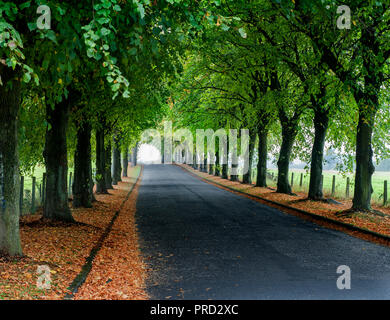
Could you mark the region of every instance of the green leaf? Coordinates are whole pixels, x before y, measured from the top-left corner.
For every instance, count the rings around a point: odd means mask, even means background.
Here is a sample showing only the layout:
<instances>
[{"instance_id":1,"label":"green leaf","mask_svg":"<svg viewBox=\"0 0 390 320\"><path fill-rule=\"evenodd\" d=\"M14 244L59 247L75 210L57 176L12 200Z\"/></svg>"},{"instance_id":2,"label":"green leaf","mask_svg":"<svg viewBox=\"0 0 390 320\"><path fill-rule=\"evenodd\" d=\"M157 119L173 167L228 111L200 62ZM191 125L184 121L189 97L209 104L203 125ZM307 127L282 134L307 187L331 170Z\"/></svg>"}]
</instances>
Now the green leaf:
<instances>
[{"instance_id":1,"label":"green leaf","mask_svg":"<svg viewBox=\"0 0 390 320\"><path fill-rule=\"evenodd\" d=\"M105 36L111 33L112 32L108 29L103 27L101 30L100 29L102 35Z\"/></svg>"},{"instance_id":2,"label":"green leaf","mask_svg":"<svg viewBox=\"0 0 390 320\"><path fill-rule=\"evenodd\" d=\"M106 17L100 17L102 18L98 18L97 21L98 23L102 25L110 22L110 19Z\"/></svg>"},{"instance_id":3,"label":"green leaf","mask_svg":"<svg viewBox=\"0 0 390 320\"><path fill-rule=\"evenodd\" d=\"M48 30L45 35L46 37L47 38L54 42L56 44L58 44L56 36L54 31L52 30Z\"/></svg>"},{"instance_id":4,"label":"green leaf","mask_svg":"<svg viewBox=\"0 0 390 320\"><path fill-rule=\"evenodd\" d=\"M111 1L107 0L104 0L101 2L103 7L107 9L111 7Z\"/></svg>"},{"instance_id":5,"label":"green leaf","mask_svg":"<svg viewBox=\"0 0 390 320\"><path fill-rule=\"evenodd\" d=\"M19 8L23 10L25 8L31 7L30 6L31 2L29 1L28 1L24 3L19 6Z\"/></svg>"},{"instance_id":6,"label":"green leaf","mask_svg":"<svg viewBox=\"0 0 390 320\"><path fill-rule=\"evenodd\" d=\"M35 31L33 30L37 29L37 24L35 22L31 22L27 24L30 31Z\"/></svg>"},{"instance_id":7,"label":"green leaf","mask_svg":"<svg viewBox=\"0 0 390 320\"><path fill-rule=\"evenodd\" d=\"M24 73L23 76L23 81L27 83L31 80L31 74L29 73Z\"/></svg>"},{"instance_id":8,"label":"green leaf","mask_svg":"<svg viewBox=\"0 0 390 320\"><path fill-rule=\"evenodd\" d=\"M240 34L242 38L247 38L247 34L243 28L240 28L238 31Z\"/></svg>"},{"instance_id":9,"label":"green leaf","mask_svg":"<svg viewBox=\"0 0 390 320\"><path fill-rule=\"evenodd\" d=\"M50 60L49 59L45 59L42 64L42 68L45 70L47 70L48 69Z\"/></svg>"},{"instance_id":10,"label":"green leaf","mask_svg":"<svg viewBox=\"0 0 390 320\"><path fill-rule=\"evenodd\" d=\"M143 19L145 16L145 10L142 4L140 3L137 4L138 10L140 14L141 19Z\"/></svg>"},{"instance_id":11,"label":"green leaf","mask_svg":"<svg viewBox=\"0 0 390 320\"><path fill-rule=\"evenodd\" d=\"M120 87L120 83L115 83L114 85L113 83L112 89L114 92L118 91Z\"/></svg>"}]
</instances>

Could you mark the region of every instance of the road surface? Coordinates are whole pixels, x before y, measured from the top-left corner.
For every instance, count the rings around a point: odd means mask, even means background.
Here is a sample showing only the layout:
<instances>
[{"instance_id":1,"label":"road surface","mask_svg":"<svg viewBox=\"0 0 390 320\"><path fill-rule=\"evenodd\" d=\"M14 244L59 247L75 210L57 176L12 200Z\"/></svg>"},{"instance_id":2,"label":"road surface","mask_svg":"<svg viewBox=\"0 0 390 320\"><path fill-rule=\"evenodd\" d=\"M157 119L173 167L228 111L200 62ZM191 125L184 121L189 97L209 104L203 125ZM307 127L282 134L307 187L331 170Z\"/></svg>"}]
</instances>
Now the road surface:
<instances>
[{"instance_id":1,"label":"road surface","mask_svg":"<svg viewBox=\"0 0 390 320\"><path fill-rule=\"evenodd\" d=\"M390 299L390 248L364 241L334 230L327 229L238 195L206 183L173 165L145 165L137 203L137 218L142 254L152 270L147 283L149 295L154 299L373 299ZM337 268L342 265L348 266L351 271L351 289L338 290L337 278L346 274L337 274Z\"/></svg>"}]
</instances>

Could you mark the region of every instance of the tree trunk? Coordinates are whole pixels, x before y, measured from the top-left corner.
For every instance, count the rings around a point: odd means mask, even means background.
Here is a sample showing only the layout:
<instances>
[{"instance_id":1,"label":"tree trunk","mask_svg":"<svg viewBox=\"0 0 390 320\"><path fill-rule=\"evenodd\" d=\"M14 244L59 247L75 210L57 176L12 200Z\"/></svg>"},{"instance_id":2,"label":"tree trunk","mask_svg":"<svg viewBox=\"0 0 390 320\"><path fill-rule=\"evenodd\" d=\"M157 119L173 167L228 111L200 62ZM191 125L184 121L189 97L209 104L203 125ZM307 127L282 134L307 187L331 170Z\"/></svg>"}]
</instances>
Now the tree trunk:
<instances>
[{"instance_id":1,"label":"tree trunk","mask_svg":"<svg viewBox=\"0 0 390 320\"><path fill-rule=\"evenodd\" d=\"M182 153L183 164L187 164L187 160L189 156L188 152L190 151L187 150L187 146L186 146Z\"/></svg>"},{"instance_id":2,"label":"tree trunk","mask_svg":"<svg viewBox=\"0 0 390 320\"><path fill-rule=\"evenodd\" d=\"M216 162L214 168L215 166L214 174L215 176L219 176L220 174L220 154L218 148L216 151Z\"/></svg>"},{"instance_id":3,"label":"tree trunk","mask_svg":"<svg viewBox=\"0 0 390 320\"><path fill-rule=\"evenodd\" d=\"M210 158L208 172L211 175L215 174L214 173L215 163L214 165L215 161L215 155L212 153L209 154Z\"/></svg>"},{"instance_id":4,"label":"tree trunk","mask_svg":"<svg viewBox=\"0 0 390 320\"><path fill-rule=\"evenodd\" d=\"M231 138L229 134L229 142L231 147L232 145L231 160L231 167L230 180L233 181L238 181L238 139L236 135L232 135Z\"/></svg>"},{"instance_id":5,"label":"tree trunk","mask_svg":"<svg viewBox=\"0 0 390 320\"><path fill-rule=\"evenodd\" d=\"M112 165L112 169L113 185L117 185L121 180L121 174L122 170L121 165L121 155L119 143L117 137L113 137L113 145L112 160L113 158Z\"/></svg>"},{"instance_id":6,"label":"tree trunk","mask_svg":"<svg viewBox=\"0 0 390 320\"><path fill-rule=\"evenodd\" d=\"M99 194L106 194L108 193L105 179L106 175L105 170L106 172L105 165L106 161L105 160L104 136L104 128L98 128L96 131L96 192Z\"/></svg>"},{"instance_id":7,"label":"tree trunk","mask_svg":"<svg viewBox=\"0 0 390 320\"><path fill-rule=\"evenodd\" d=\"M374 123L375 112L366 116L360 111L357 134L356 147L356 163L355 186L353 202L352 208L355 210L366 211L372 211L371 202L371 196L373 192L372 183L372 176L375 170L372 160L373 155L372 144L372 130Z\"/></svg>"},{"instance_id":8,"label":"tree trunk","mask_svg":"<svg viewBox=\"0 0 390 320\"><path fill-rule=\"evenodd\" d=\"M247 151L249 153L248 162L246 165L248 169L248 172L243 175L243 183L246 184L252 184L252 168L253 160L254 146L256 138L256 134L255 134L251 132L250 137L249 143L249 147Z\"/></svg>"},{"instance_id":9,"label":"tree trunk","mask_svg":"<svg viewBox=\"0 0 390 320\"><path fill-rule=\"evenodd\" d=\"M237 163L233 163L237 161L237 156L233 155L232 156L232 160L231 171L230 180L236 182L234 181L238 181L238 177L237 172L238 165Z\"/></svg>"},{"instance_id":10,"label":"tree trunk","mask_svg":"<svg viewBox=\"0 0 390 320\"><path fill-rule=\"evenodd\" d=\"M222 167L222 179L228 179L228 164L223 164Z\"/></svg>"},{"instance_id":11,"label":"tree trunk","mask_svg":"<svg viewBox=\"0 0 390 320\"><path fill-rule=\"evenodd\" d=\"M373 164L372 135L375 122L375 117L378 110L379 102L379 93L384 80L384 76L383 71L379 71L377 64L378 60L374 59L373 55L379 57L382 53L379 48L379 42L373 31L366 27L363 33L362 38L366 49L364 54L365 58L363 62L363 66L367 73L364 80L365 84L365 92L355 91L355 98L359 107L359 120L357 129L356 148L356 167L354 195L352 209L359 211L371 211L371 197L373 192L372 183L372 176L376 169Z\"/></svg>"},{"instance_id":12,"label":"tree trunk","mask_svg":"<svg viewBox=\"0 0 390 320\"><path fill-rule=\"evenodd\" d=\"M91 126L86 120L81 123L78 123L77 132L77 143L74 158L75 165L74 172L73 195L73 207L76 208L83 207L88 208L92 207L93 195L93 186L91 158Z\"/></svg>"},{"instance_id":13,"label":"tree trunk","mask_svg":"<svg viewBox=\"0 0 390 320\"><path fill-rule=\"evenodd\" d=\"M22 256L22 251L19 230L19 218L20 214L19 205L20 180L19 175L18 136L18 116L21 100L21 95L20 82L14 79L21 77L18 73L4 66L0 66L0 72L3 85L0 85L0 119L1 123L0 128L0 251L11 256ZM8 81L12 81L12 87L7 87Z\"/></svg>"},{"instance_id":14,"label":"tree trunk","mask_svg":"<svg viewBox=\"0 0 390 320\"><path fill-rule=\"evenodd\" d=\"M201 154L199 154L199 158L198 169L201 173L203 169L203 160Z\"/></svg>"},{"instance_id":15,"label":"tree trunk","mask_svg":"<svg viewBox=\"0 0 390 320\"><path fill-rule=\"evenodd\" d=\"M203 163L203 168L202 172L208 173L207 172L207 163L208 159L207 161L207 156L205 155Z\"/></svg>"},{"instance_id":16,"label":"tree trunk","mask_svg":"<svg viewBox=\"0 0 390 320\"><path fill-rule=\"evenodd\" d=\"M129 163L128 156L128 147L126 147L123 153L122 158L122 176L124 177L128 177L128 167Z\"/></svg>"},{"instance_id":17,"label":"tree trunk","mask_svg":"<svg viewBox=\"0 0 390 320\"><path fill-rule=\"evenodd\" d=\"M314 200L319 200L323 199L322 170L323 172L323 157L325 144L325 140L329 122L329 118L328 111L317 108L315 111L314 122L315 134L314 141L312 149L311 168L310 173L310 182L309 189L308 198Z\"/></svg>"},{"instance_id":18,"label":"tree trunk","mask_svg":"<svg viewBox=\"0 0 390 320\"><path fill-rule=\"evenodd\" d=\"M257 173L256 186L259 187L267 187L267 144L268 130L266 129L259 129L258 132L259 141L258 142L258 154Z\"/></svg>"},{"instance_id":19,"label":"tree trunk","mask_svg":"<svg viewBox=\"0 0 390 320\"><path fill-rule=\"evenodd\" d=\"M275 192L282 193L291 194L292 192L291 186L289 182L289 166L292 149L296 135L296 131L291 129L289 124L282 124L282 143L279 156L279 159L277 163L278 168L278 172L277 191Z\"/></svg>"},{"instance_id":20,"label":"tree trunk","mask_svg":"<svg viewBox=\"0 0 390 320\"><path fill-rule=\"evenodd\" d=\"M165 140L163 136L161 139L161 164L164 164L165 162L165 147L164 140Z\"/></svg>"},{"instance_id":21,"label":"tree trunk","mask_svg":"<svg viewBox=\"0 0 390 320\"><path fill-rule=\"evenodd\" d=\"M112 160L112 148L111 137L108 137L107 142L105 145L105 176L106 188L109 189L114 189L112 183L112 176L111 172Z\"/></svg>"},{"instance_id":22,"label":"tree trunk","mask_svg":"<svg viewBox=\"0 0 390 320\"><path fill-rule=\"evenodd\" d=\"M68 205L68 191L67 176L68 172L67 153L67 145L66 134L68 122L68 116L71 93L68 98L64 98L61 102L55 105L54 108L49 105L46 106L46 118L49 125L46 132L46 137L44 155L46 170L46 191L43 215L46 219L70 222L74 221Z\"/></svg>"},{"instance_id":23,"label":"tree trunk","mask_svg":"<svg viewBox=\"0 0 390 320\"><path fill-rule=\"evenodd\" d=\"M199 153L197 151L195 155L196 159L196 162L195 169L200 171L201 169L201 158Z\"/></svg>"},{"instance_id":24,"label":"tree trunk","mask_svg":"<svg viewBox=\"0 0 390 320\"><path fill-rule=\"evenodd\" d=\"M228 175L229 155L229 141L226 136L225 138L224 136L223 145L224 143L223 148L224 151L222 157L222 178L224 179L228 179Z\"/></svg>"},{"instance_id":25,"label":"tree trunk","mask_svg":"<svg viewBox=\"0 0 390 320\"><path fill-rule=\"evenodd\" d=\"M193 158L192 168L195 169L196 169L196 152L194 149L194 152L192 156Z\"/></svg>"},{"instance_id":26,"label":"tree trunk","mask_svg":"<svg viewBox=\"0 0 390 320\"><path fill-rule=\"evenodd\" d=\"M138 151L138 147L139 143L137 142L135 147L134 150L134 166L137 166Z\"/></svg>"}]
</instances>

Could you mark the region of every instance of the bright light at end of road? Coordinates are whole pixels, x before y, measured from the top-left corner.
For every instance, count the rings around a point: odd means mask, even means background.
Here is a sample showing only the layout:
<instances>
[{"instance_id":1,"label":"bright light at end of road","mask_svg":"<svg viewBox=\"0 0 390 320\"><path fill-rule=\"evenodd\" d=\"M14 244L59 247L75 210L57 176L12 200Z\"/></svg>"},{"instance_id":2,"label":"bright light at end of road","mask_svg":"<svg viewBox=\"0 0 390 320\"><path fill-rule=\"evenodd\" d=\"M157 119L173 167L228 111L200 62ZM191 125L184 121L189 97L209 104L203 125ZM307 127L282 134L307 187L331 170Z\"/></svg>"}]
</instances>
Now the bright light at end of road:
<instances>
[{"instance_id":1,"label":"bright light at end of road","mask_svg":"<svg viewBox=\"0 0 390 320\"><path fill-rule=\"evenodd\" d=\"M139 163L148 164L161 164L161 154L159 150L155 147L149 144L142 144L139 148L138 157L138 161Z\"/></svg>"}]
</instances>

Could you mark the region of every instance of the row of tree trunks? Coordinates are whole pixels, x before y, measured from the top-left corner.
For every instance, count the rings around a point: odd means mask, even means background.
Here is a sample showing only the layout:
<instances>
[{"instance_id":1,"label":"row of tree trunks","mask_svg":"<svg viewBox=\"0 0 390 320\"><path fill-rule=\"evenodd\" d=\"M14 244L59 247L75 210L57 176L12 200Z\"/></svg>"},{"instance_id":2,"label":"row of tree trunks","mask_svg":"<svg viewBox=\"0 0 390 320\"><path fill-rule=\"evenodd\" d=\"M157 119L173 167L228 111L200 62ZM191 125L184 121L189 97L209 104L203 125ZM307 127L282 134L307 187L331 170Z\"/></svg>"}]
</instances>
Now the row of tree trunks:
<instances>
[{"instance_id":1,"label":"row of tree trunks","mask_svg":"<svg viewBox=\"0 0 390 320\"><path fill-rule=\"evenodd\" d=\"M258 147L258 154L257 173L256 186L263 187L267 186L266 180L267 176L267 142L268 130L259 128L258 131L259 142ZM207 172L216 176L220 176L224 179L228 179L228 168L227 159L220 159L220 154L218 149L215 155L216 160L215 165L210 165L207 171L207 159L205 156L203 161L198 165L196 163L196 156L194 153L194 159L192 167L202 172ZM249 150L249 157L248 172L243 175L243 183L252 184L251 172L253 164L254 147L256 140L256 134L250 135ZM230 179L232 181L238 181L238 174L231 174ZM233 165L233 169L235 170L237 165ZM225 157L228 155L223 155L221 156ZM223 164L220 166L221 160Z\"/></svg>"},{"instance_id":2,"label":"row of tree trunks","mask_svg":"<svg viewBox=\"0 0 390 320\"><path fill-rule=\"evenodd\" d=\"M2 123L0 130L0 251L13 256L22 255L19 231L19 221L20 211L19 204L20 186L18 148L18 116L21 100L21 90L18 72L0 65L2 82L8 85L0 85L0 116ZM46 104L46 119L48 124L45 139L44 157L46 169L45 203L42 216L46 219L68 222L74 222L68 202L68 172L67 131L70 107L78 103L78 93L70 89L69 95L54 105ZM81 119L77 126L77 142L75 154L75 165L73 189L73 207L91 207L94 200L91 158L91 126L88 122ZM106 148L104 143L105 127L96 130L96 142L97 192L107 193L107 188L111 186L111 175L109 170L111 163L111 140L107 143ZM115 158L115 163L121 171L120 152ZM127 164L127 151L123 161ZM118 147L114 153L118 154ZM127 175L127 171L123 171L124 175Z\"/></svg>"},{"instance_id":3,"label":"row of tree trunks","mask_svg":"<svg viewBox=\"0 0 390 320\"><path fill-rule=\"evenodd\" d=\"M372 185L372 176L375 170L373 163L372 136L375 123L375 118L379 108L379 96L382 88L386 80L385 71L388 55L384 60L384 51L382 45L385 35L375 31L388 7L384 6L379 6L375 15L370 15L369 20L361 23L366 26L362 30L361 35L356 43L357 50L361 55L362 66L361 73L363 75L361 81L355 81L355 74L345 71L338 59L337 53L332 52L327 43L322 42L323 38L315 36L311 33L311 38L315 42L318 49L322 54L321 60L337 75L340 81L350 88L359 109L359 118L356 135L356 163L355 184L353 202L351 210L356 211L372 211L371 202L371 198L373 190Z\"/></svg>"},{"instance_id":4,"label":"row of tree trunks","mask_svg":"<svg viewBox=\"0 0 390 320\"><path fill-rule=\"evenodd\" d=\"M17 79L21 77L18 72L11 69L0 64L0 72L3 85L0 85L0 117L2 124L0 127L0 251L13 256L22 256L22 251L19 230L19 217L20 213L19 208L19 167L18 144L18 116L21 100L21 92L20 83ZM11 86L7 86L10 82Z\"/></svg>"}]
</instances>

